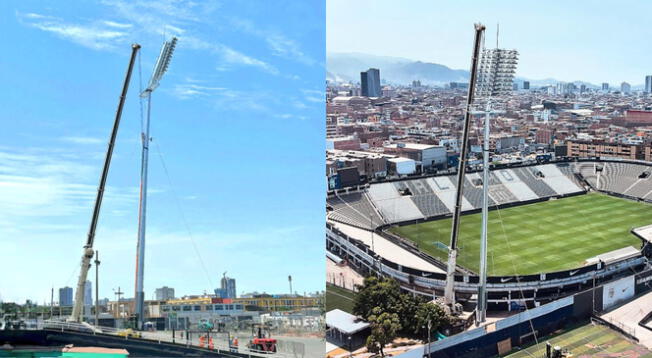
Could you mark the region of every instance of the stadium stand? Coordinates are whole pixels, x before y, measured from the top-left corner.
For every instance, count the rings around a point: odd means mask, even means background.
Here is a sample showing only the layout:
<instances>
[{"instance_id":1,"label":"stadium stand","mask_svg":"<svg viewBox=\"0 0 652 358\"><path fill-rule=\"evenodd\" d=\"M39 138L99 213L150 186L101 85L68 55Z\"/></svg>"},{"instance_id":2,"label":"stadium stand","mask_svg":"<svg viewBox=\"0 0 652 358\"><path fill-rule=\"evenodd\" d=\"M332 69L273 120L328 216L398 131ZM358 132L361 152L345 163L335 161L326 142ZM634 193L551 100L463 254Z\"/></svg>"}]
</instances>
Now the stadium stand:
<instances>
[{"instance_id":1,"label":"stadium stand","mask_svg":"<svg viewBox=\"0 0 652 358\"><path fill-rule=\"evenodd\" d=\"M592 162L587 163L581 162L583 163L576 163L573 169L574 172L581 175L592 188L597 188L598 185L597 182L598 173L596 171L596 163Z\"/></svg>"},{"instance_id":2,"label":"stadium stand","mask_svg":"<svg viewBox=\"0 0 652 358\"><path fill-rule=\"evenodd\" d=\"M640 166L633 164L617 162L606 162L602 174L601 181L599 189L611 192L624 194L625 191L636 182L638 175L643 171Z\"/></svg>"},{"instance_id":3,"label":"stadium stand","mask_svg":"<svg viewBox=\"0 0 652 358\"><path fill-rule=\"evenodd\" d=\"M497 170L492 172L492 176L498 179L507 190L512 193L516 200L521 201L525 201L537 199L540 197L525 183L521 179L513 170L509 169L502 170Z\"/></svg>"},{"instance_id":4,"label":"stadium stand","mask_svg":"<svg viewBox=\"0 0 652 358\"><path fill-rule=\"evenodd\" d=\"M527 168L516 168L512 170L519 177L522 182L526 183L531 190L540 198L554 196L558 194L544 182L541 178L535 177L533 173Z\"/></svg>"},{"instance_id":5,"label":"stadium stand","mask_svg":"<svg viewBox=\"0 0 652 358\"><path fill-rule=\"evenodd\" d=\"M369 229L385 224L385 222L377 213L373 206L364 193L357 192L338 197L334 196L327 199L327 204L333 208L332 212L328 213L328 217L336 221L346 223L353 226Z\"/></svg>"},{"instance_id":6,"label":"stadium stand","mask_svg":"<svg viewBox=\"0 0 652 358\"><path fill-rule=\"evenodd\" d=\"M440 177L426 178L426 183L429 184L438 197L447 209L440 214L446 214L451 212L454 210L455 202L455 194L456 196L455 186L451 180L451 177L447 176L442 176ZM463 198L462 206L462 210L469 210L473 209L473 207L466 198Z\"/></svg>"},{"instance_id":7,"label":"stadium stand","mask_svg":"<svg viewBox=\"0 0 652 358\"><path fill-rule=\"evenodd\" d=\"M650 179L651 175L649 174L643 178L639 178L624 194L635 197L640 198L644 198L652 192L652 180ZM647 169L649 173L650 169Z\"/></svg>"},{"instance_id":8,"label":"stadium stand","mask_svg":"<svg viewBox=\"0 0 652 358\"><path fill-rule=\"evenodd\" d=\"M329 198L328 203L333 209L329 214L329 219L368 229L372 220L375 226L428 218L451 214L454 209L457 179L455 175L448 175L375 183L370 185L366 192L368 197L359 193L341 194L340 198ZM591 181L595 176L595 171L592 167L593 163L570 163L564 162L493 170L490 174L489 197L489 206L502 205L585 192L584 185L575 173L584 172ZM465 188L462 206L463 211L480 209L482 204L482 178L480 172L467 173L464 183ZM639 195L647 195L651 190L645 191L647 183L652 183L652 179L637 177L643 172L642 167L628 170L631 180L622 190L629 189ZM616 174L619 166L614 166L612 173ZM345 206L342 200L350 204Z\"/></svg>"},{"instance_id":9,"label":"stadium stand","mask_svg":"<svg viewBox=\"0 0 652 358\"><path fill-rule=\"evenodd\" d=\"M556 165L559 170L579 187L582 188L586 187L586 184L581 178L578 174L575 168L569 163L559 163ZM589 183L590 186L594 188L594 186L593 186Z\"/></svg>"},{"instance_id":10,"label":"stadium stand","mask_svg":"<svg viewBox=\"0 0 652 358\"><path fill-rule=\"evenodd\" d=\"M557 165L550 164L549 164L535 166L534 169L539 171L543 176L543 180L554 190L560 195L564 195L583 191L583 189L574 182L572 178L564 174Z\"/></svg>"}]
</instances>

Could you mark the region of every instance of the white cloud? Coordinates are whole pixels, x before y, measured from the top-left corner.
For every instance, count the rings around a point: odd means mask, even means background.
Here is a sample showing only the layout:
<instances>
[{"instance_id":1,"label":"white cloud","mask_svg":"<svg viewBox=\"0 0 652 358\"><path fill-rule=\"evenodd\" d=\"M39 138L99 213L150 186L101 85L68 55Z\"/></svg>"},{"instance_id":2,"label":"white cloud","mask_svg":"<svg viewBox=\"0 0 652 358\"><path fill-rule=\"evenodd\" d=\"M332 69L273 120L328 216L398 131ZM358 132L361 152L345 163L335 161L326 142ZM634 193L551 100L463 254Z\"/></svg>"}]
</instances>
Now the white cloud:
<instances>
[{"instance_id":1,"label":"white cloud","mask_svg":"<svg viewBox=\"0 0 652 358\"><path fill-rule=\"evenodd\" d=\"M96 195L96 186L88 182L94 182L93 178L97 173L97 169L77 161L70 160L66 155L53 153L35 152L28 154L23 154L7 151L0 151L0 213L7 219L21 220L27 217L43 216L48 217L70 216L89 209ZM138 197L127 190L108 186L106 193L107 201L111 201L112 206L122 206L136 201Z\"/></svg>"},{"instance_id":2,"label":"white cloud","mask_svg":"<svg viewBox=\"0 0 652 358\"><path fill-rule=\"evenodd\" d=\"M293 114L285 113L283 114L278 114L273 117L284 119L294 119L305 120L309 117L306 116Z\"/></svg>"},{"instance_id":3,"label":"white cloud","mask_svg":"<svg viewBox=\"0 0 652 358\"><path fill-rule=\"evenodd\" d=\"M279 75L278 69L270 63L237 50L224 44L204 40L189 31L196 23L214 21L205 17L219 7L217 2L198 3L190 1L176 0L144 1L104 0L104 4L113 8L122 21L108 20L99 20L88 23L74 23L52 16L34 13L16 13L17 18L24 24L53 34L83 46L96 50L114 50L120 45L124 45L132 38L142 38L142 34L179 37L179 48L210 51L219 57L220 63L215 70L222 71L230 70L235 66L247 66L256 68L273 75ZM275 34L269 41L273 54L287 56L300 59L305 57L298 49L293 42Z\"/></svg>"},{"instance_id":4,"label":"white cloud","mask_svg":"<svg viewBox=\"0 0 652 358\"><path fill-rule=\"evenodd\" d=\"M264 71L275 75L279 74L278 69L268 63L263 61L244 54L227 46L223 45L219 45L215 47L216 52L220 54L222 60L229 64L245 65L250 66L256 67Z\"/></svg>"},{"instance_id":5,"label":"white cloud","mask_svg":"<svg viewBox=\"0 0 652 358\"><path fill-rule=\"evenodd\" d=\"M235 27L251 35L264 39L273 55L302 63L308 65L313 65L317 62L313 58L304 53L297 42L280 33L277 32L270 29L261 29L255 26L251 21L242 19L232 19L232 22Z\"/></svg>"},{"instance_id":6,"label":"white cloud","mask_svg":"<svg viewBox=\"0 0 652 358\"><path fill-rule=\"evenodd\" d=\"M187 29L197 22L206 21L203 17L215 10L218 6L216 2L209 2L202 4L187 1L175 0L168 0L153 2L136 1L132 2L120 0L106 0L104 3L115 8L119 14L129 21L138 24L143 31L150 34L171 36L172 35L179 37L179 46L197 50L207 50L217 54L222 62L216 70L231 70L231 65L252 66L271 74L276 75L280 72L272 65L262 60L252 57L221 43L206 41L191 33Z\"/></svg>"},{"instance_id":7,"label":"white cloud","mask_svg":"<svg viewBox=\"0 0 652 358\"><path fill-rule=\"evenodd\" d=\"M106 142L103 140L98 138L92 137L87 137L71 136L69 137L65 137L61 138L62 141L75 144L100 144Z\"/></svg>"},{"instance_id":8,"label":"white cloud","mask_svg":"<svg viewBox=\"0 0 652 358\"><path fill-rule=\"evenodd\" d=\"M24 14L20 13L16 13L19 20L27 25L43 31L49 32L83 46L97 50L109 50L115 48L117 44L126 42L127 32L119 30L114 26L108 25L105 20L86 24L75 24L64 21L58 18L39 14L31 13Z\"/></svg>"},{"instance_id":9,"label":"white cloud","mask_svg":"<svg viewBox=\"0 0 652 358\"><path fill-rule=\"evenodd\" d=\"M279 98L266 91L249 91L235 90L227 88L203 85L201 81L186 78L184 83L176 85L172 92L177 98L181 99L196 98L201 97L211 102L221 109L235 110L240 111L270 111L268 105L278 104Z\"/></svg>"},{"instance_id":10,"label":"white cloud","mask_svg":"<svg viewBox=\"0 0 652 358\"><path fill-rule=\"evenodd\" d=\"M128 29L133 27L133 25L132 24L122 23L106 20L101 22L110 27L125 29Z\"/></svg>"},{"instance_id":11,"label":"white cloud","mask_svg":"<svg viewBox=\"0 0 652 358\"><path fill-rule=\"evenodd\" d=\"M199 84L196 80L190 79L186 79L186 83L176 84L172 91L172 92L177 98L184 99L199 97L205 97L210 96L214 94L218 91L224 91L227 89L223 87L208 86Z\"/></svg>"},{"instance_id":12,"label":"white cloud","mask_svg":"<svg viewBox=\"0 0 652 358\"><path fill-rule=\"evenodd\" d=\"M304 89L302 92L306 101L317 103L324 103L325 101L325 92L321 90L315 90Z\"/></svg>"}]
</instances>

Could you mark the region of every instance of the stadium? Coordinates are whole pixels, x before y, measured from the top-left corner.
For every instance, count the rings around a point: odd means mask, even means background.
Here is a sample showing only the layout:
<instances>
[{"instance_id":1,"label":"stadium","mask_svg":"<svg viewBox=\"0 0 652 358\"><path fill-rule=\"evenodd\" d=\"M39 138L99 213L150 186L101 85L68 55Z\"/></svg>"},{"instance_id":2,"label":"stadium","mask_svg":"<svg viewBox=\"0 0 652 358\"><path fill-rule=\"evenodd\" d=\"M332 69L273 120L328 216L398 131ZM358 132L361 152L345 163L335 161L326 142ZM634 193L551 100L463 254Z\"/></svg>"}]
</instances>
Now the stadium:
<instances>
[{"instance_id":1,"label":"stadium","mask_svg":"<svg viewBox=\"0 0 652 358\"><path fill-rule=\"evenodd\" d=\"M565 159L547 162L493 166L488 189L490 202L488 256L488 303L491 310L521 310L524 306L535 307L628 276L635 276L627 290L620 290L607 299L619 300L643 290L651 271L646 263L652 251L652 163L601 158ZM330 191L327 197L327 248L332 255L345 260L363 275L374 272L396 278L405 290L431 297L442 295L445 284L446 263L456 189L456 177L453 172L373 182L369 184ZM468 170L465 179L455 289L458 301L474 305L478 281L482 184L480 171Z\"/></svg>"}]
</instances>

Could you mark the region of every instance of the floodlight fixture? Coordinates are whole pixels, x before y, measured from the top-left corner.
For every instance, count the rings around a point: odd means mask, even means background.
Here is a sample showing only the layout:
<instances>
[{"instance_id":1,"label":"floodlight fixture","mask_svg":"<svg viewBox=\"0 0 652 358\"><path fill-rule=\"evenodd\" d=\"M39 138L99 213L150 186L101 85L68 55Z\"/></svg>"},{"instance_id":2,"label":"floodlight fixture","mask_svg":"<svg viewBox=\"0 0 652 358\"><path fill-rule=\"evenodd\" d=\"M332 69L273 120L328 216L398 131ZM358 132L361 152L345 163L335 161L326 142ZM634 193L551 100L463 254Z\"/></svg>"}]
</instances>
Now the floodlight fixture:
<instances>
[{"instance_id":1,"label":"floodlight fixture","mask_svg":"<svg viewBox=\"0 0 652 358\"><path fill-rule=\"evenodd\" d=\"M518 51L510 49L502 49L496 48L494 49L485 49L483 50L478 71L478 81L475 90L476 96L481 97L489 97L500 96L508 94L512 91L513 81L518 61Z\"/></svg>"},{"instance_id":2,"label":"floodlight fixture","mask_svg":"<svg viewBox=\"0 0 652 358\"><path fill-rule=\"evenodd\" d=\"M143 97L147 96L147 93L151 93L157 88L162 77L167 70L169 66L177 41L177 37L173 37L164 43L162 47L151 77L148 85L141 95Z\"/></svg>"}]
</instances>

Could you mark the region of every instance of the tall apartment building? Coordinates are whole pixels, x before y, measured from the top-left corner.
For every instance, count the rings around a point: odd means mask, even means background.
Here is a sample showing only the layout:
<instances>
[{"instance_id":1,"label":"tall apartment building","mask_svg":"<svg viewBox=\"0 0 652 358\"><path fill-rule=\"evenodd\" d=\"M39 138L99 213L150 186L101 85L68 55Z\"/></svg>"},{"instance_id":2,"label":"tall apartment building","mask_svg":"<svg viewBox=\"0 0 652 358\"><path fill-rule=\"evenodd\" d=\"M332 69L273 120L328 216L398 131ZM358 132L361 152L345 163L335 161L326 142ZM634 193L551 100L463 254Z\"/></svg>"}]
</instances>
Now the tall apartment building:
<instances>
[{"instance_id":1,"label":"tall apartment building","mask_svg":"<svg viewBox=\"0 0 652 358\"><path fill-rule=\"evenodd\" d=\"M73 304L73 289L70 287L64 287L59 289L59 305L62 306L72 306Z\"/></svg>"},{"instance_id":2,"label":"tall apartment building","mask_svg":"<svg viewBox=\"0 0 652 358\"><path fill-rule=\"evenodd\" d=\"M175 292L174 288L164 286L155 290L155 299L161 301L165 301L170 300L175 298Z\"/></svg>"},{"instance_id":3,"label":"tall apartment building","mask_svg":"<svg viewBox=\"0 0 652 358\"><path fill-rule=\"evenodd\" d=\"M630 84L626 82L622 82L621 85L621 92L624 94L629 94L631 91L631 86Z\"/></svg>"},{"instance_id":4,"label":"tall apartment building","mask_svg":"<svg viewBox=\"0 0 652 358\"><path fill-rule=\"evenodd\" d=\"M237 297L236 288L236 281L234 278L230 278L223 274L221 281L221 287L214 290L216 295L220 298L225 298L232 299Z\"/></svg>"},{"instance_id":5,"label":"tall apartment building","mask_svg":"<svg viewBox=\"0 0 652 358\"><path fill-rule=\"evenodd\" d=\"M84 306L91 306L93 303L93 297L92 282L88 280L85 282L84 289Z\"/></svg>"},{"instance_id":6,"label":"tall apartment building","mask_svg":"<svg viewBox=\"0 0 652 358\"><path fill-rule=\"evenodd\" d=\"M378 69L371 68L366 71L361 72L361 95L365 97L381 97L382 93L380 81L380 73Z\"/></svg>"}]
</instances>

